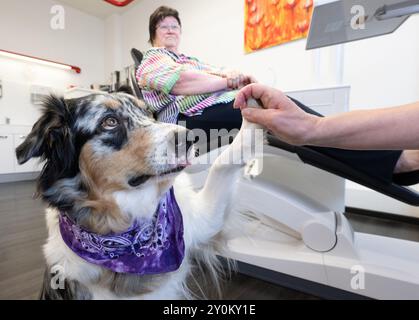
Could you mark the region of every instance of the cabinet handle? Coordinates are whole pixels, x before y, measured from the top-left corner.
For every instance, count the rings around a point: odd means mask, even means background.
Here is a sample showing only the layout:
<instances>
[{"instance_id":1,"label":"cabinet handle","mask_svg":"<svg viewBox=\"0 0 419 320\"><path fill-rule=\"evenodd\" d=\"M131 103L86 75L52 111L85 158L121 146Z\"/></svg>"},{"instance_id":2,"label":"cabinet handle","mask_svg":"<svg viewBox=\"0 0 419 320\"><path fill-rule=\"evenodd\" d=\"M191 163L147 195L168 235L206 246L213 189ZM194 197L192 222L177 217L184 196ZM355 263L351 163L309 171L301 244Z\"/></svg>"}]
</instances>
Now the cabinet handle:
<instances>
[{"instance_id":1,"label":"cabinet handle","mask_svg":"<svg viewBox=\"0 0 419 320\"><path fill-rule=\"evenodd\" d=\"M22 139L26 139L27 136L25 135L20 135L19 138Z\"/></svg>"},{"instance_id":2,"label":"cabinet handle","mask_svg":"<svg viewBox=\"0 0 419 320\"><path fill-rule=\"evenodd\" d=\"M8 136L0 135L0 139L8 139Z\"/></svg>"}]
</instances>

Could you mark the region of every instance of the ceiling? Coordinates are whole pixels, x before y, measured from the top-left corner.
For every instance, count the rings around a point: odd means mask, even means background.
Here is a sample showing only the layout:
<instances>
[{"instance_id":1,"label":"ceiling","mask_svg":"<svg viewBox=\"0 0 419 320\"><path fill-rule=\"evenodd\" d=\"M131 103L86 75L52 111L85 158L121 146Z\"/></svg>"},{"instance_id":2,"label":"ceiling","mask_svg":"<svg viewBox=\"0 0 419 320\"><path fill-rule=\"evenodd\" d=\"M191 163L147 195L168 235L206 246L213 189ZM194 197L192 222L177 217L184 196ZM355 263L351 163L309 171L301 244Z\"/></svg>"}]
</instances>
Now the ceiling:
<instances>
[{"instance_id":1,"label":"ceiling","mask_svg":"<svg viewBox=\"0 0 419 320\"><path fill-rule=\"evenodd\" d=\"M137 4L141 0L135 0L128 5L124 7L118 7L110 4L102 0L56 0L57 2L77 9L91 15L104 19L109 16L116 13L122 13L128 10Z\"/></svg>"}]
</instances>

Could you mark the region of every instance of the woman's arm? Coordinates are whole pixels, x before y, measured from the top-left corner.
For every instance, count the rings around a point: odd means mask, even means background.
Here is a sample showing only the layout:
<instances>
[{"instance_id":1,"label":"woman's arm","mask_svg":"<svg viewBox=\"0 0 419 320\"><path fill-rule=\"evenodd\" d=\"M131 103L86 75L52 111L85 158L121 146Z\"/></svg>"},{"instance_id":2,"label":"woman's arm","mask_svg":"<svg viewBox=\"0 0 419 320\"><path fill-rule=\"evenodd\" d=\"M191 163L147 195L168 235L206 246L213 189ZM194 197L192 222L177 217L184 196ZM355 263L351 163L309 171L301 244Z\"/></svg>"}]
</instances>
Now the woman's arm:
<instances>
[{"instance_id":1,"label":"woman's arm","mask_svg":"<svg viewBox=\"0 0 419 320\"><path fill-rule=\"evenodd\" d=\"M213 74L203 71L188 70L190 71L182 71L178 80L177 80L170 93L176 95L193 95L217 92L217 91L230 89L231 91L257 81L251 76L245 75L239 72L233 71L229 72L222 76Z\"/></svg>"},{"instance_id":2,"label":"woman's arm","mask_svg":"<svg viewBox=\"0 0 419 320\"><path fill-rule=\"evenodd\" d=\"M178 80L177 80L170 93L174 95L193 95L209 93L215 92L227 89L228 85L227 78L222 77L198 71L182 71Z\"/></svg>"},{"instance_id":3,"label":"woman's arm","mask_svg":"<svg viewBox=\"0 0 419 320\"><path fill-rule=\"evenodd\" d=\"M147 51L140 66L137 70L136 75L140 88L151 91L161 91L167 94L188 96L202 94L211 93L223 90L235 90L255 81L253 77L244 75L242 73L231 71L227 73L218 74L218 70L202 70L185 70L182 65L174 61L167 50L160 48L152 48Z\"/></svg>"}]
</instances>

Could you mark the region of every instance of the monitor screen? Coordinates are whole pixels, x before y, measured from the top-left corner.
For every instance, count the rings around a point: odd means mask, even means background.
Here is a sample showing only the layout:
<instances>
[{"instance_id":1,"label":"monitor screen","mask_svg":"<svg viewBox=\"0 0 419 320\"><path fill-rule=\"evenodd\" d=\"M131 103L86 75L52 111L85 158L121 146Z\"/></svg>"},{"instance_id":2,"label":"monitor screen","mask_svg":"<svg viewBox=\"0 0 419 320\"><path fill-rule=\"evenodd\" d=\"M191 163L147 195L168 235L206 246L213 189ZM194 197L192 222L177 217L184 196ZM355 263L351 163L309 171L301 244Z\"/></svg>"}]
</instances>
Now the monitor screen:
<instances>
[{"instance_id":1,"label":"monitor screen","mask_svg":"<svg viewBox=\"0 0 419 320\"><path fill-rule=\"evenodd\" d=\"M400 25L404 23L409 16L396 17L392 17L387 13L392 13L396 15L400 13L406 13L406 10L399 10L408 7L419 9L419 1L381 0L323 0L316 3L313 13L306 49L308 50L369 38L394 32ZM387 11L386 15L382 14Z\"/></svg>"}]
</instances>

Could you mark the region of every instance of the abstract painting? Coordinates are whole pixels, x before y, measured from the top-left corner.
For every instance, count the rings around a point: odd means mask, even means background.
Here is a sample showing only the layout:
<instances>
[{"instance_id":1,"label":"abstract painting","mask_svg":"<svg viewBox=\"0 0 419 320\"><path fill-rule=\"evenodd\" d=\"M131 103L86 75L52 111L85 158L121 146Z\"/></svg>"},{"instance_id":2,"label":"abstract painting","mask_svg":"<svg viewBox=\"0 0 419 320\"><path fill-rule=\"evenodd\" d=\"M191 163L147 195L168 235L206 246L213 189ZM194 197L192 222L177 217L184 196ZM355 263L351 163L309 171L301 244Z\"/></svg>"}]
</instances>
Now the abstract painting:
<instances>
[{"instance_id":1,"label":"abstract painting","mask_svg":"<svg viewBox=\"0 0 419 320\"><path fill-rule=\"evenodd\" d=\"M247 53L281 44L295 40L307 37L313 10L313 0L245 0L245 50Z\"/></svg>"}]
</instances>

